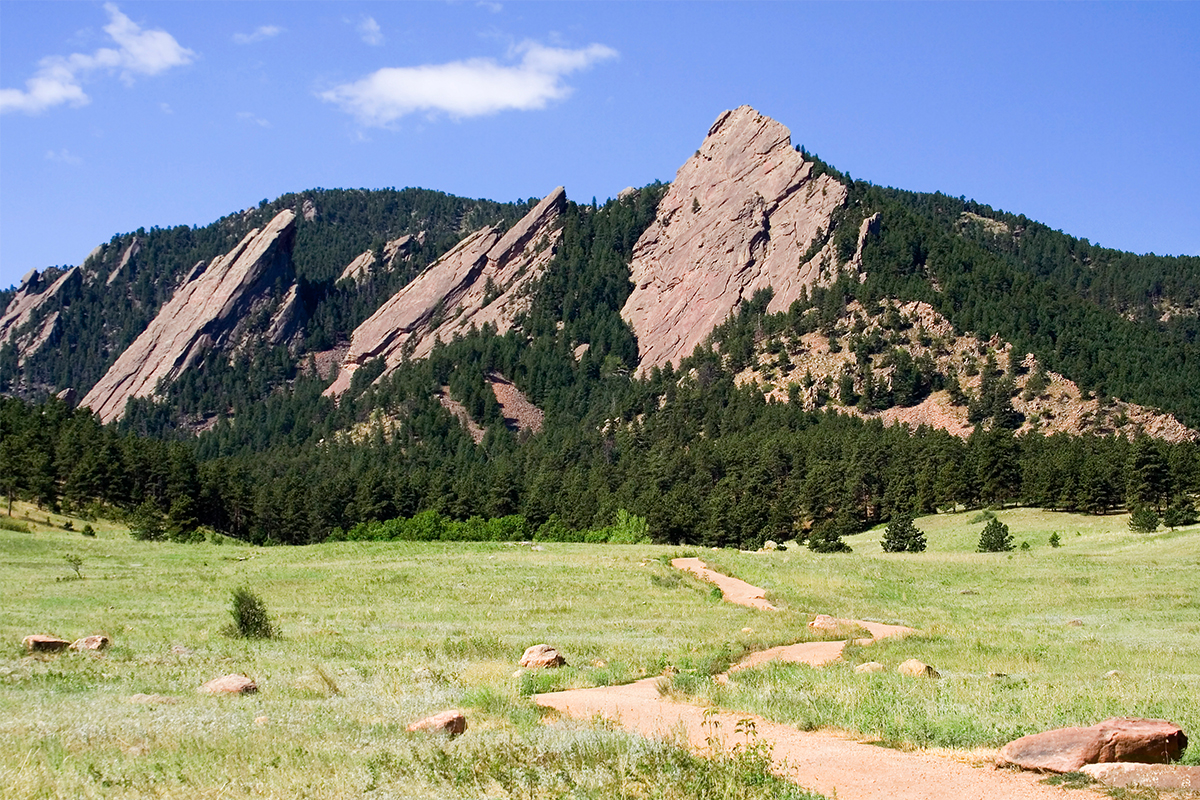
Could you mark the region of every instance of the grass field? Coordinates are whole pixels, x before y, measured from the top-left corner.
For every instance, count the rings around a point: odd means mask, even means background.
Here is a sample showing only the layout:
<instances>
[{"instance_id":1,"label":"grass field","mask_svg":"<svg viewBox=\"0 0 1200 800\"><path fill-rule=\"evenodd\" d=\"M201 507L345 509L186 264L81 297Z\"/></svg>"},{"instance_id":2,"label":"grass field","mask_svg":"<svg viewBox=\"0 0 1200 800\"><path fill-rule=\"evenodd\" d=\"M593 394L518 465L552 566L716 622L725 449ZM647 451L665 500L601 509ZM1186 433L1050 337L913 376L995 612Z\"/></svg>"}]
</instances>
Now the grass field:
<instances>
[{"instance_id":1,"label":"grass field","mask_svg":"<svg viewBox=\"0 0 1200 800\"><path fill-rule=\"evenodd\" d=\"M757 612L718 602L709 587L667 566L676 549L651 546L359 543L264 549L234 543L187 545L136 542L116 523L93 522L95 539L61 529L64 518L21 507L34 520L29 533L0 530L0 782L12 797L461 797L606 797L716 798L787 796L759 762L697 759L674 745L644 742L621 732L563 721L547 726L527 695L548 689L622 682L674 668L677 688L719 704L813 727L849 728L897 745L993 746L1014 735L1116 715L1165 716L1195 735L1200 722L1200 528L1148 535L1129 534L1123 517L1091 518L1017 509L997 514L1030 549L1003 556L972 553L982 525L955 514L917 520L931 546L921 555L882 554L877 531L856 536L850 556L818 556L797 548L774 554L699 553L716 568L768 588L781 613ZM822 670L780 666L744 671L723 688L708 679L746 651L815 637L805 627L813 612L905 623L924 631L918 638L848 650L848 661L923 659L943 672L940 681L902 681L890 671L865 678L838 664ZM254 642L225 636L231 590L245 584L262 596L283 636ZM114 641L106 654L26 658L19 640L32 632L68 638L103 632ZM409 737L403 728L424 715L456 706L468 710L469 734L451 742ZM261 686L259 694L237 698L199 697L196 686L231 671L251 675ZM572 666L541 675L516 669L523 648L541 641L558 646ZM174 704L130 704L134 694L161 694ZM81 556L81 580L63 557ZM1053 530L1063 538L1059 549L1045 543Z\"/></svg>"}]
</instances>

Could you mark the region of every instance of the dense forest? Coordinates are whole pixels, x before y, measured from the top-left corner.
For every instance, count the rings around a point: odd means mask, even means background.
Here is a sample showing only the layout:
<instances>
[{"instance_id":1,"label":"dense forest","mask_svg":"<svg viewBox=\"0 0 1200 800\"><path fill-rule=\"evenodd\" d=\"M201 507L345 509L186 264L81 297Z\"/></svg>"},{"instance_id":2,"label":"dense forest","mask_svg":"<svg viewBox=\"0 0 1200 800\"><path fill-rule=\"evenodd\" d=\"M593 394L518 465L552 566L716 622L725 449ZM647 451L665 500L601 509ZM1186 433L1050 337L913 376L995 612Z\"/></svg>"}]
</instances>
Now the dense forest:
<instances>
[{"instance_id":1,"label":"dense forest","mask_svg":"<svg viewBox=\"0 0 1200 800\"><path fill-rule=\"evenodd\" d=\"M888 378L829 385L829 395L864 411L915 403L935 390L948 389L969 409L974 432L965 439L923 426L915 430L837 413L835 407L769 400L759 388L734 381L762 343L829 328L853 301L882 314L894 300L924 300L962 331L1003 339L1094 393L1159 407L1193 426L1200 423L1200 259L1141 256L1109 250L962 198L906 192L852 180L807 154L851 189L829 232L840 268L856 252L860 222L878 212L881 221L862 246L862 275L844 276L805 295L784 314L766 314L769 292L752 298L683 363L637 378L638 341L619 313L630 292L628 260L667 187L657 183L602 205L568 204L557 253L532 293L530 308L505 336L488 327L456 339L380 378L382 363L362 367L341 402L328 399L313 354L345 342L355 326L424 267L481 224L511 225L536 202L497 204L424 191L315 191L286 196L202 228L141 231L116 238L84 267L107 274L117 269L136 237L140 249L115 274L60 298L60 342L19 366L10 346L0 350L0 388L11 387L20 369L43 398L0 399L0 492L86 513L98 504L127 515L142 536L188 539L203 525L257 543L310 543L332 538L450 535L568 538L602 530L627 541L630 519L645 520L654 541L755 548L765 539L806 539L815 550L839 550L843 537L894 517L949 508L1022 504L1099 514L1126 508L1149 509L1173 524L1192 518L1200 484L1200 447L1136 437L1017 434L1009 383L989 370L973 393L899 349L889 354ZM285 207L298 211L294 265L308 319L302 342L208 358L152 399L131 401L122 422L104 428L89 413L43 395L58 386L89 386L146 324L190 265L214 256ZM348 262L399 235L426 233L399 268L372 272L359 281L337 280ZM546 413L541 433L509 429L487 380L502 374ZM478 444L438 398L444 388L487 433ZM469 520L511 520L490 528Z\"/></svg>"}]
</instances>

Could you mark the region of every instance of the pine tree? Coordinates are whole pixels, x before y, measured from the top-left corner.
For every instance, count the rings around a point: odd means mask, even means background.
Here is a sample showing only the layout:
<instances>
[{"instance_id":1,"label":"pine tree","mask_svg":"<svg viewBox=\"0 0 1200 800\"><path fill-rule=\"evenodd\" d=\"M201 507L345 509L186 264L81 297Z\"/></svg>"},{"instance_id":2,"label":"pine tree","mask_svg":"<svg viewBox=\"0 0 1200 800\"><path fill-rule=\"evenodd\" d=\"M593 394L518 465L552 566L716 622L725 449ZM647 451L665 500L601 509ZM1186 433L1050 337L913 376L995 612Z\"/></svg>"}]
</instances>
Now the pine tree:
<instances>
[{"instance_id":1,"label":"pine tree","mask_svg":"<svg viewBox=\"0 0 1200 800\"><path fill-rule=\"evenodd\" d=\"M1009 531L1009 527L993 517L982 532L976 552L1007 552L1014 549L1014 541Z\"/></svg>"},{"instance_id":2,"label":"pine tree","mask_svg":"<svg viewBox=\"0 0 1200 800\"><path fill-rule=\"evenodd\" d=\"M900 515L893 518L886 529L884 537L881 542L884 552L924 552L926 548L926 535L913 524L912 516L906 515Z\"/></svg>"}]
</instances>

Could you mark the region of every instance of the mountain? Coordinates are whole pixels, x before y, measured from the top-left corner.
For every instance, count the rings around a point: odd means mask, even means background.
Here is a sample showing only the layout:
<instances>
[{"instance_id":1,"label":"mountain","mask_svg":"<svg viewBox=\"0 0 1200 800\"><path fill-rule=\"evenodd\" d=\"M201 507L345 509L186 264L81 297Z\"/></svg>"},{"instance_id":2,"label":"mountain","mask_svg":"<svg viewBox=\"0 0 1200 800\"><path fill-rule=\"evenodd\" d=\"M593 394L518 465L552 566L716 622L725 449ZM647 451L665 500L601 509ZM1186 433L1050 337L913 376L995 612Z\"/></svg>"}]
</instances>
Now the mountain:
<instances>
[{"instance_id":1,"label":"mountain","mask_svg":"<svg viewBox=\"0 0 1200 800\"><path fill-rule=\"evenodd\" d=\"M0 427L34 454L8 486L53 502L94 497L173 516L180 531L194 518L252 541L314 542L369 521L430 511L456 519L517 514L556 533L608 526L620 508L646 517L657 540L751 547L764 538L807 537L820 548L837 549L842 536L900 513L1015 501L1102 513L1130 504L1186 510L1199 492L1200 260L1112 251L962 197L908 192L854 180L792 142L787 127L745 106L721 114L672 182L628 189L603 205L574 203L560 186L542 198L503 204L420 190L313 190L281 197L199 228L154 229L116 236L77 267L33 273L9 293L0 325L0 391L34 400L74 390L88 412L48 403L42 431L20 406L5 402Z\"/></svg>"}]
</instances>

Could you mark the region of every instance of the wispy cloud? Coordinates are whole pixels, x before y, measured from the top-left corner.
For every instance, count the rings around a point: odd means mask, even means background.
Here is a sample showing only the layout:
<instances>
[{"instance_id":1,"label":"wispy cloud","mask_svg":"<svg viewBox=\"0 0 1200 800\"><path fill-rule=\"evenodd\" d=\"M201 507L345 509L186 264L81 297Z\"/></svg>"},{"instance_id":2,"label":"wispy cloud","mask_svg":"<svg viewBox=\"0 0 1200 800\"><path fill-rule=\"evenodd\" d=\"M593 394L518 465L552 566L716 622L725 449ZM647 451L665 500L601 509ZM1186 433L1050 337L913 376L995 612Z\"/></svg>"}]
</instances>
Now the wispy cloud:
<instances>
[{"instance_id":1,"label":"wispy cloud","mask_svg":"<svg viewBox=\"0 0 1200 800\"><path fill-rule=\"evenodd\" d=\"M275 25L265 25L259 27L249 34L235 33L232 38L235 43L242 44L249 44L265 40L276 36L283 32L283 28Z\"/></svg>"},{"instance_id":2,"label":"wispy cloud","mask_svg":"<svg viewBox=\"0 0 1200 800\"><path fill-rule=\"evenodd\" d=\"M236 115L239 119L258 126L261 127L267 128L271 127L271 122L259 117L251 112L240 112Z\"/></svg>"},{"instance_id":3,"label":"wispy cloud","mask_svg":"<svg viewBox=\"0 0 1200 800\"><path fill-rule=\"evenodd\" d=\"M364 17L358 24L357 29L362 39L367 45L378 46L383 44L384 40L381 27L373 17Z\"/></svg>"},{"instance_id":4,"label":"wispy cloud","mask_svg":"<svg viewBox=\"0 0 1200 800\"><path fill-rule=\"evenodd\" d=\"M46 160L73 165L79 165L83 162L82 158L73 154L65 148L58 151L48 151L44 154Z\"/></svg>"},{"instance_id":5,"label":"wispy cloud","mask_svg":"<svg viewBox=\"0 0 1200 800\"><path fill-rule=\"evenodd\" d=\"M476 4L477 6L485 9L493 13L499 13L503 10L503 6L501 3L490 0L479 0Z\"/></svg>"},{"instance_id":6,"label":"wispy cloud","mask_svg":"<svg viewBox=\"0 0 1200 800\"><path fill-rule=\"evenodd\" d=\"M548 47L528 40L513 50L522 57L518 64L505 66L484 58L430 65L381 69L357 81L337 86L319 94L321 99L335 103L367 126L385 126L410 113L421 111L446 113L457 119L491 114L506 110L535 110L544 108L549 102L567 97L573 89L562 81L567 75L618 55L612 48L597 43L578 49Z\"/></svg>"},{"instance_id":7,"label":"wispy cloud","mask_svg":"<svg viewBox=\"0 0 1200 800\"><path fill-rule=\"evenodd\" d=\"M116 5L109 3L104 6L111 19L104 29L118 48L101 48L90 54L75 53L68 56L50 56L40 60L38 71L26 82L26 89L0 89L0 112L17 111L34 114L64 103L78 107L91 101L81 86L84 79L95 72L114 73L129 85L138 75L153 76L173 67L191 63L195 53L181 46L174 37L162 30L144 30L121 12Z\"/></svg>"}]
</instances>

